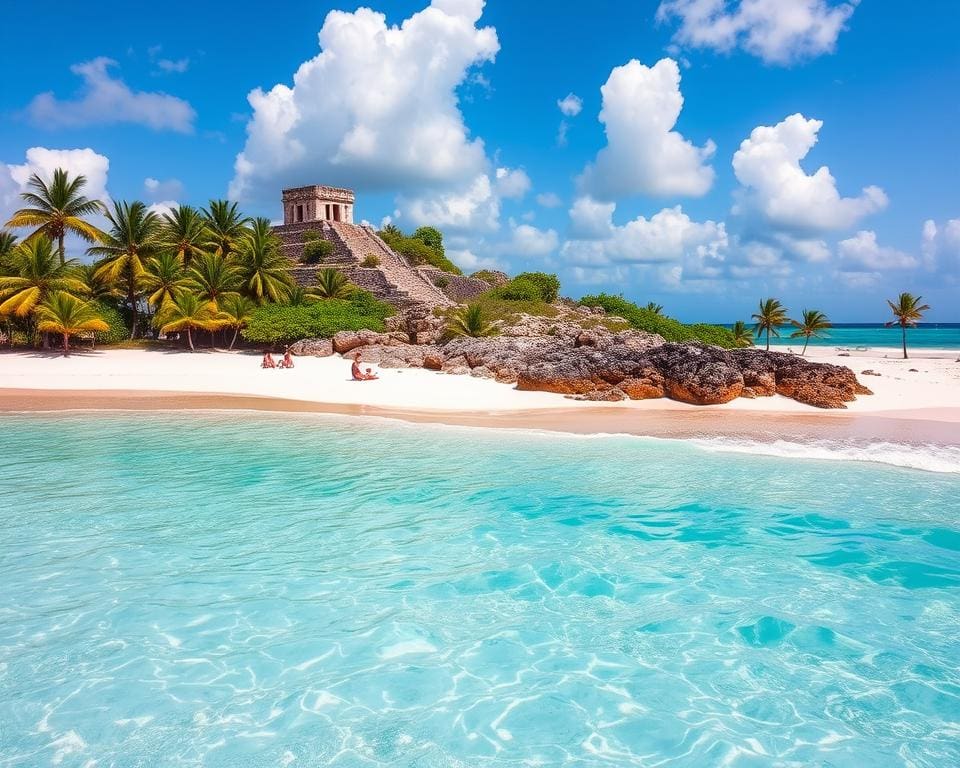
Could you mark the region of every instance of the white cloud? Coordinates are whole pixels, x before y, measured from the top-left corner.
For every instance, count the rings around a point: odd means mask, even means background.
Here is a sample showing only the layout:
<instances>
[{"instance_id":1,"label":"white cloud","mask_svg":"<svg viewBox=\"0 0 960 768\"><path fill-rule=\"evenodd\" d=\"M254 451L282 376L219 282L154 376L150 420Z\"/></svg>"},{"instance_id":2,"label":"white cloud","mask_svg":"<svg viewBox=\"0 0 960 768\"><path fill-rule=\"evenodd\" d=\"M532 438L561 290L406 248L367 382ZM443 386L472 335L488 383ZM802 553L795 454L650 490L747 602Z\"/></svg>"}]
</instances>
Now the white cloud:
<instances>
[{"instance_id":1,"label":"white cloud","mask_svg":"<svg viewBox=\"0 0 960 768\"><path fill-rule=\"evenodd\" d=\"M842 260L844 268L849 271L873 271L895 269L909 269L917 267L919 263L918 259L911 255L893 248L879 246L876 235L874 231L861 230L854 237L839 241L838 246L838 252Z\"/></svg>"},{"instance_id":2,"label":"white cloud","mask_svg":"<svg viewBox=\"0 0 960 768\"><path fill-rule=\"evenodd\" d=\"M147 206L147 210L162 216L170 214L175 209L179 207L179 202L176 200L162 200L153 203Z\"/></svg>"},{"instance_id":3,"label":"white cloud","mask_svg":"<svg viewBox=\"0 0 960 768\"><path fill-rule=\"evenodd\" d=\"M189 67L190 59L186 57L185 58L175 59L176 60L166 58L160 59L156 62L157 65L160 70L166 73L185 73Z\"/></svg>"},{"instance_id":4,"label":"white cloud","mask_svg":"<svg viewBox=\"0 0 960 768\"><path fill-rule=\"evenodd\" d=\"M545 208L552 208L559 207L563 204L561 198L556 193L550 192L538 194L536 197L537 204Z\"/></svg>"},{"instance_id":5,"label":"white cloud","mask_svg":"<svg viewBox=\"0 0 960 768\"><path fill-rule=\"evenodd\" d=\"M784 65L834 51L839 35L852 15L859 0L836 3L829 0L742 0L732 3L727 0L662 0L655 16L660 23L678 18L680 25L674 36L675 42L695 48L709 48L726 53L738 46L769 64Z\"/></svg>"},{"instance_id":6,"label":"white cloud","mask_svg":"<svg viewBox=\"0 0 960 768\"><path fill-rule=\"evenodd\" d=\"M456 249L446 248L446 256L465 272L469 272L484 269L498 269L504 266L494 258L490 257L479 257L470 248Z\"/></svg>"},{"instance_id":7,"label":"white cloud","mask_svg":"<svg viewBox=\"0 0 960 768\"><path fill-rule=\"evenodd\" d=\"M861 219L884 208L888 201L883 190L875 186L866 186L858 197L842 198L837 190L836 181L825 165L812 174L807 174L799 164L816 143L822 120L807 120L802 114L793 114L775 126L758 126L742 144L733 157L733 167L737 178L744 188L734 212L748 216L756 215L773 228L807 235L846 229L854 225Z\"/></svg>"},{"instance_id":8,"label":"white cloud","mask_svg":"<svg viewBox=\"0 0 960 768\"><path fill-rule=\"evenodd\" d=\"M664 58L651 68L635 60L614 69L601 89L603 106L599 118L605 126L608 145L599 152L594 163L588 165L578 180L581 191L597 198L608 200L639 194L663 196L674 195L702 196L711 188L715 171L706 163L715 151L715 144L709 140L704 147L697 147L673 129L683 107L683 97L680 91L680 72L675 60Z\"/></svg>"},{"instance_id":9,"label":"white cloud","mask_svg":"<svg viewBox=\"0 0 960 768\"><path fill-rule=\"evenodd\" d=\"M70 69L85 81L75 100L58 100L51 91L34 96L26 111L33 122L44 127L81 126L97 124L130 123L145 125L155 130L171 130L184 133L192 133L196 114L191 105L185 100L160 92L132 91L122 79L111 77L108 68L117 64L107 57L99 57L90 61L74 65Z\"/></svg>"},{"instance_id":10,"label":"white cloud","mask_svg":"<svg viewBox=\"0 0 960 768\"><path fill-rule=\"evenodd\" d=\"M184 192L184 187L180 180L173 178L162 181L148 176L144 181L144 193L147 200L151 202L169 201L183 196Z\"/></svg>"},{"instance_id":11,"label":"white cloud","mask_svg":"<svg viewBox=\"0 0 960 768\"><path fill-rule=\"evenodd\" d=\"M622 226L613 224L614 205L580 198L571 209L572 238L564 243L561 254L565 261L576 265L603 266L618 262L640 264L673 262L698 275L717 275L729 245L725 224L712 221L694 222L679 206L664 209L648 218L640 216Z\"/></svg>"},{"instance_id":12,"label":"white cloud","mask_svg":"<svg viewBox=\"0 0 960 768\"><path fill-rule=\"evenodd\" d=\"M501 254L509 256L536 257L546 256L555 251L559 243L559 239L555 230L551 229L543 230L528 224L522 224L516 225L511 222L510 238L496 246L496 251Z\"/></svg>"},{"instance_id":13,"label":"white cloud","mask_svg":"<svg viewBox=\"0 0 960 768\"><path fill-rule=\"evenodd\" d=\"M467 79L472 67L493 60L500 46L494 28L477 26L484 4L483 0L436 0L395 27L387 25L385 15L363 7L352 13L333 11L328 14L318 36L321 52L298 67L291 86L280 84L265 92L258 87L247 96L254 113L247 125L247 142L236 160L229 196L237 199L276 198L281 187L309 183L345 184L362 190L393 189L408 194L425 185L441 188L468 185L489 168L482 140L470 138L457 104L456 88Z\"/></svg>"},{"instance_id":14,"label":"white cloud","mask_svg":"<svg viewBox=\"0 0 960 768\"><path fill-rule=\"evenodd\" d=\"M531 180L524 170L520 169L511 169L502 167L496 169L495 177L496 179L496 189L498 194L501 198L516 199L522 199L531 188Z\"/></svg>"},{"instance_id":15,"label":"white cloud","mask_svg":"<svg viewBox=\"0 0 960 768\"><path fill-rule=\"evenodd\" d=\"M924 222L922 233L921 251L923 255L924 265L929 269L936 268L943 272L953 272L960 271L960 219L950 219L942 226L938 226L934 220L928 220Z\"/></svg>"},{"instance_id":16,"label":"white cloud","mask_svg":"<svg viewBox=\"0 0 960 768\"><path fill-rule=\"evenodd\" d=\"M557 101L557 105L563 115L569 117L576 117L581 111L583 106L582 101L578 96L571 92L562 99Z\"/></svg>"},{"instance_id":17,"label":"white cloud","mask_svg":"<svg viewBox=\"0 0 960 768\"><path fill-rule=\"evenodd\" d=\"M428 225L459 233L469 232L496 231L499 227L500 199L488 175L482 173L463 189L425 194L411 197L400 196L397 201L401 220L410 222L413 227Z\"/></svg>"}]
</instances>

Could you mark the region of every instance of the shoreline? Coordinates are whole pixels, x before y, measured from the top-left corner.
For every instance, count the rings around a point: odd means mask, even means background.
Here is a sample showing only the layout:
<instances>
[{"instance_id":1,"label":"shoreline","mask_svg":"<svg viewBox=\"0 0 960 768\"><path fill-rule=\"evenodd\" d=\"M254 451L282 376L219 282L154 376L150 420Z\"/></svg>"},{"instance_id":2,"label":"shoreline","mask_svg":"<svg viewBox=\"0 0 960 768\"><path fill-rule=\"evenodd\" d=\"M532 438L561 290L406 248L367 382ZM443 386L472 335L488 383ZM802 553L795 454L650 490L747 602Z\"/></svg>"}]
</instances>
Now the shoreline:
<instances>
[{"instance_id":1,"label":"shoreline","mask_svg":"<svg viewBox=\"0 0 960 768\"><path fill-rule=\"evenodd\" d=\"M910 446L960 447L960 409L934 416L923 409L859 414L841 411L805 413L774 411L748 411L703 407L694 410L667 408L640 408L615 404L605 405L589 404L575 410L568 407L482 411L403 408L301 400L289 398L223 393L146 390L113 390L96 392L87 390L0 388L0 413L30 414L110 412L205 412L228 411L257 413L308 414L389 419L408 423L547 432L585 436L631 436L685 440L727 438L771 445L779 441L801 443L824 441L861 445L888 443Z\"/></svg>"}]
</instances>

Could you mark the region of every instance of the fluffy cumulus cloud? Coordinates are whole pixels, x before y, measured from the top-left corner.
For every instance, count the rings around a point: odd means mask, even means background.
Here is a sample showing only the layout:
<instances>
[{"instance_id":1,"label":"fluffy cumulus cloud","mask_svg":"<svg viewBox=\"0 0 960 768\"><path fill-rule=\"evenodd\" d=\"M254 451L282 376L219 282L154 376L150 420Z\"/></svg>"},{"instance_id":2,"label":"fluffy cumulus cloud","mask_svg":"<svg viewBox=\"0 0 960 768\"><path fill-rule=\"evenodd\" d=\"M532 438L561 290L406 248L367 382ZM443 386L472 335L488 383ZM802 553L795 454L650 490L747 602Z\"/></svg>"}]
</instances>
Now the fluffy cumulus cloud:
<instances>
[{"instance_id":1,"label":"fluffy cumulus cloud","mask_svg":"<svg viewBox=\"0 0 960 768\"><path fill-rule=\"evenodd\" d=\"M960 272L960 219L949 219L943 224L939 225L933 220L928 220L924 222L922 233L921 251L924 264L929 269L935 269L948 274Z\"/></svg>"},{"instance_id":2,"label":"fluffy cumulus cloud","mask_svg":"<svg viewBox=\"0 0 960 768\"><path fill-rule=\"evenodd\" d=\"M769 64L786 65L834 51L839 35L852 15L859 1L834 2L828 0L709 0L663 0L658 8L656 17L659 22L680 22L673 39L678 44L698 48L707 48L727 53L738 46Z\"/></svg>"},{"instance_id":3,"label":"fluffy cumulus cloud","mask_svg":"<svg viewBox=\"0 0 960 768\"><path fill-rule=\"evenodd\" d=\"M539 206L546 208L555 208L559 207L563 204L561 198L555 192L544 192L546 193L541 193L536 196L536 201Z\"/></svg>"},{"instance_id":4,"label":"fluffy cumulus cloud","mask_svg":"<svg viewBox=\"0 0 960 768\"><path fill-rule=\"evenodd\" d=\"M70 71L82 78L83 84L75 98L60 100L51 91L37 95L27 107L27 114L35 124L46 127L81 126L99 124L130 123L144 125L155 130L170 130L183 133L192 133L196 116L194 109L186 100L161 92L133 91L122 79L113 77L109 71L117 62L105 57L99 57L90 61L73 65Z\"/></svg>"},{"instance_id":5,"label":"fluffy cumulus cloud","mask_svg":"<svg viewBox=\"0 0 960 768\"><path fill-rule=\"evenodd\" d=\"M513 199L522 199L530 189L532 185L530 178L523 169L512 169L500 167L496 169L495 177L496 181L496 187L499 197Z\"/></svg>"},{"instance_id":6,"label":"fluffy cumulus cloud","mask_svg":"<svg viewBox=\"0 0 960 768\"><path fill-rule=\"evenodd\" d=\"M56 168L64 168L71 176L84 175L87 182L82 192L89 198L109 201L107 186L109 167L109 159L89 148L77 149L53 149L42 147L33 147L27 150L24 162L19 164L0 164L0 224L6 221L22 204L19 194L26 190L30 176L36 174L48 181Z\"/></svg>"},{"instance_id":7,"label":"fluffy cumulus cloud","mask_svg":"<svg viewBox=\"0 0 960 768\"><path fill-rule=\"evenodd\" d=\"M848 271L874 271L915 268L919 265L919 261L916 257L893 248L881 246L878 242L875 232L863 230L858 232L855 236L839 241L837 248L844 269Z\"/></svg>"},{"instance_id":8,"label":"fluffy cumulus cloud","mask_svg":"<svg viewBox=\"0 0 960 768\"><path fill-rule=\"evenodd\" d=\"M866 216L883 209L888 201L883 190L875 186L865 187L857 197L841 197L836 182L826 165L809 175L800 165L817 141L823 122L795 114L774 126L761 126L754 129L749 138L743 141L733 158L734 173L743 187L734 213L748 217L759 217L765 225L803 237L850 228Z\"/></svg>"},{"instance_id":9,"label":"fluffy cumulus cloud","mask_svg":"<svg viewBox=\"0 0 960 768\"><path fill-rule=\"evenodd\" d=\"M567 117L575 117L582 111L582 100L578 96L571 92L562 99L557 101L557 105L562 114Z\"/></svg>"},{"instance_id":10,"label":"fluffy cumulus cloud","mask_svg":"<svg viewBox=\"0 0 960 768\"><path fill-rule=\"evenodd\" d=\"M558 234L552 229L541 229L529 224L517 224L511 220L509 237L495 246L496 253L506 256L515 256L528 258L548 256L557 249L559 242Z\"/></svg>"},{"instance_id":11,"label":"fluffy cumulus cloud","mask_svg":"<svg viewBox=\"0 0 960 768\"><path fill-rule=\"evenodd\" d=\"M610 200L637 194L664 196L677 195L702 196L711 188L715 172L707 163L716 148L711 140L702 147L696 146L674 130L683 105L679 67L673 59L666 58L649 68L636 60L613 69L602 89L602 109L599 117L605 128L608 144L598 154L594 163L588 165L578 180L581 191L599 199Z\"/></svg>"},{"instance_id":12,"label":"fluffy cumulus cloud","mask_svg":"<svg viewBox=\"0 0 960 768\"><path fill-rule=\"evenodd\" d=\"M488 173L489 164L481 139L471 138L458 107L456 89L467 79L473 67L493 60L500 46L494 28L477 26L484 6L483 0L436 0L395 27L387 25L385 15L363 7L352 13L334 11L328 14L318 36L320 52L297 69L291 85L279 84L267 91L256 89L247 96L254 113L248 123L246 145L237 158L229 195L240 200L276 198L280 187L311 183L343 184L362 190L393 190L408 194L422 187L473 189L478 175Z\"/></svg>"},{"instance_id":13,"label":"fluffy cumulus cloud","mask_svg":"<svg viewBox=\"0 0 960 768\"><path fill-rule=\"evenodd\" d=\"M398 223L405 222L412 228L425 225L430 225L455 234L493 232L499 228L500 200L494 184L487 174L480 174L462 189L446 192L426 193L408 197L401 195L398 199Z\"/></svg>"},{"instance_id":14,"label":"fluffy cumulus cloud","mask_svg":"<svg viewBox=\"0 0 960 768\"><path fill-rule=\"evenodd\" d=\"M184 188L182 183L179 179L173 178L162 181L148 176L144 181L144 195L147 200L151 202L156 202L162 200L178 199L184 195Z\"/></svg>"}]
</instances>

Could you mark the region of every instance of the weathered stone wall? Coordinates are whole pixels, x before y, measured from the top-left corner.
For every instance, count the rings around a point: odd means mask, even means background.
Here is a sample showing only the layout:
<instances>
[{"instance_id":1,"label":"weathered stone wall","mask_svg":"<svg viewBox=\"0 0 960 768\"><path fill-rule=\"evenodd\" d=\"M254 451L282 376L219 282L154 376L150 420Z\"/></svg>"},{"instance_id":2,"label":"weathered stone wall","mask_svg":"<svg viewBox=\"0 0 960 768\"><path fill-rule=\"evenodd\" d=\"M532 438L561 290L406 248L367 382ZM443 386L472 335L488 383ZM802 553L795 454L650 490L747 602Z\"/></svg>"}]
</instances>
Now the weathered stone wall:
<instances>
[{"instance_id":1,"label":"weathered stone wall","mask_svg":"<svg viewBox=\"0 0 960 768\"><path fill-rule=\"evenodd\" d=\"M438 287L451 299L458 303L467 302L491 288L490 284L480 279L449 273L432 266L421 266L416 269Z\"/></svg>"}]
</instances>

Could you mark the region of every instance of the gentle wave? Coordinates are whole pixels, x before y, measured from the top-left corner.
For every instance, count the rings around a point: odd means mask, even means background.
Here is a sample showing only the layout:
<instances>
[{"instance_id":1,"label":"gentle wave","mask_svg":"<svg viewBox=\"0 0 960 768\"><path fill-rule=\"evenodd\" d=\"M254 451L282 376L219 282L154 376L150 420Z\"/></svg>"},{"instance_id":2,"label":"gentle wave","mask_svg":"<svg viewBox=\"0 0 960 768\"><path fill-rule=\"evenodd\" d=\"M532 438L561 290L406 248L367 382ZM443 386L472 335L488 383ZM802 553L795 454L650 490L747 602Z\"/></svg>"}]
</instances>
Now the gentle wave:
<instances>
[{"instance_id":1,"label":"gentle wave","mask_svg":"<svg viewBox=\"0 0 960 768\"><path fill-rule=\"evenodd\" d=\"M795 459L845 461L875 463L939 473L960 474L960 447L929 444L916 445L886 442L879 442L863 444L824 440L805 442L795 442L780 440L769 442L742 440L727 438L697 438L688 442L711 452L754 454Z\"/></svg>"}]
</instances>

